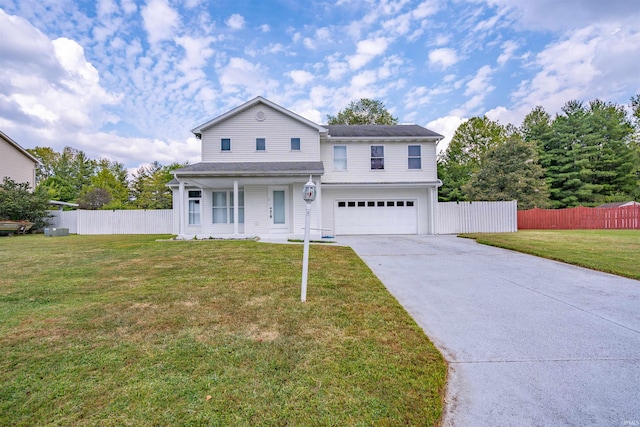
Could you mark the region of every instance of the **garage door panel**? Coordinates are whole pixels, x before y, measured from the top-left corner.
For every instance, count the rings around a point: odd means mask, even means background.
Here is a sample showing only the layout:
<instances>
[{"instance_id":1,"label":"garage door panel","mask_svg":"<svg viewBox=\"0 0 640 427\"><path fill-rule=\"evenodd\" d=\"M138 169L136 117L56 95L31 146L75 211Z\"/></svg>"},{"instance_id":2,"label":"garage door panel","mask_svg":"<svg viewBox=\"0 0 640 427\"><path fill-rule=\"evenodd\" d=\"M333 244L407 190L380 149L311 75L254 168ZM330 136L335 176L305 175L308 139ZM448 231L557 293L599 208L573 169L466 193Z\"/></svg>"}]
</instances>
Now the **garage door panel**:
<instances>
[{"instance_id":1,"label":"garage door panel","mask_svg":"<svg viewBox=\"0 0 640 427\"><path fill-rule=\"evenodd\" d=\"M335 206L335 222L336 234L417 234L417 201L405 200L337 200Z\"/></svg>"}]
</instances>

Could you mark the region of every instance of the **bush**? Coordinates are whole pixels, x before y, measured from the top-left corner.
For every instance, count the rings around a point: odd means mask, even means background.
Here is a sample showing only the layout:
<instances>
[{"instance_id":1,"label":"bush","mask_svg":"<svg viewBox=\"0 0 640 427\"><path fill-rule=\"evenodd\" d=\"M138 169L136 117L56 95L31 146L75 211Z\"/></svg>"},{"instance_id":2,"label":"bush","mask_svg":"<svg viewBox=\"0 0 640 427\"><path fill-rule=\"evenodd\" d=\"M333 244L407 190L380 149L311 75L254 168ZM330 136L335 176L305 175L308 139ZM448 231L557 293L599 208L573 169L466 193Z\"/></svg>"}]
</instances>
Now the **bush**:
<instances>
[{"instance_id":1,"label":"bush","mask_svg":"<svg viewBox=\"0 0 640 427\"><path fill-rule=\"evenodd\" d=\"M49 201L47 195L42 191L37 191L31 192L29 183L17 183L6 176L0 186L0 219L17 221L24 220L34 223L33 229L39 229L44 227L49 224L47 220L49 216L48 211Z\"/></svg>"}]
</instances>

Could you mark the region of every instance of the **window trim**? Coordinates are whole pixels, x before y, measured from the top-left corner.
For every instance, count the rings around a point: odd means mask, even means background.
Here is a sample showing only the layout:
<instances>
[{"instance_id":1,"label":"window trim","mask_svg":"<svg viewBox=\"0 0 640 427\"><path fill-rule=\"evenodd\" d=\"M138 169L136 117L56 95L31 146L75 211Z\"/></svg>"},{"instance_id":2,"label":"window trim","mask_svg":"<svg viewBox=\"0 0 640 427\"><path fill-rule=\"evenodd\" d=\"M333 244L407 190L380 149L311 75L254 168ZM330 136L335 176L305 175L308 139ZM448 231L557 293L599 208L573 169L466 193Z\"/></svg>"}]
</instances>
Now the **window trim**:
<instances>
[{"instance_id":1,"label":"window trim","mask_svg":"<svg viewBox=\"0 0 640 427\"><path fill-rule=\"evenodd\" d=\"M211 204L212 214L211 222L215 225L228 225L234 223L233 210L234 206L232 201L234 192L232 189L222 189L218 190L212 190L211 194L212 196L212 200ZM244 195L244 190L238 190L238 197L239 198L238 205L238 214L239 224L244 224L245 220L244 215L245 210ZM225 193L225 206L215 206L215 193ZM224 209L226 220L226 222L215 222L215 209L222 210Z\"/></svg>"},{"instance_id":2,"label":"window trim","mask_svg":"<svg viewBox=\"0 0 640 427\"><path fill-rule=\"evenodd\" d=\"M375 171L385 170L385 154L384 156L385 146L383 145L378 145L380 144L372 145L374 144L370 145L370 170ZM381 147L382 149L382 156L373 157L373 151L374 147ZM383 167L378 168L374 168L373 165L374 159L380 159L382 160L381 165Z\"/></svg>"},{"instance_id":3,"label":"window trim","mask_svg":"<svg viewBox=\"0 0 640 427\"><path fill-rule=\"evenodd\" d=\"M197 226L201 225L202 211L202 194L201 190L189 190L187 194L187 222L189 226ZM198 207L196 211L191 209L192 203L193 201L194 205ZM195 193L199 193L196 197ZM192 221L192 217L194 220L198 221ZM192 196L192 192L194 195Z\"/></svg>"},{"instance_id":4,"label":"window trim","mask_svg":"<svg viewBox=\"0 0 640 427\"><path fill-rule=\"evenodd\" d=\"M422 145L418 144L410 144L408 145L407 146L407 166L408 170L422 170ZM418 147L419 151L419 155L415 156L415 155L411 156L410 151L411 147ZM411 167L411 160L413 159L418 159L419 161L419 168Z\"/></svg>"},{"instance_id":5,"label":"window trim","mask_svg":"<svg viewBox=\"0 0 640 427\"><path fill-rule=\"evenodd\" d=\"M231 151L231 138L221 138L221 142L220 149L221 152L230 151ZM225 147L225 142L228 142L228 147L226 150Z\"/></svg>"},{"instance_id":6,"label":"window trim","mask_svg":"<svg viewBox=\"0 0 640 427\"><path fill-rule=\"evenodd\" d=\"M332 145L332 166L334 171L338 171L342 172L344 171L348 171L348 145L344 144L336 144ZM342 157L336 157L336 148L338 147L344 147L344 168L337 168L336 165L336 159L342 159Z\"/></svg>"},{"instance_id":7,"label":"window trim","mask_svg":"<svg viewBox=\"0 0 640 427\"><path fill-rule=\"evenodd\" d=\"M301 151L301 138L297 137L292 137L290 141L290 151ZM297 140L297 149L293 147L294 141L295 140Z\"/></svg>"},{"instance_id":8,"label":"window trim","mask_svg":"<svg viewBox=\"0 0 640 427\"><path fill-rule=\"evenodd\" d=\"M266 151L266 138L256 138L256 151ZM262 144L262 149L259 148L259 143L261 142Z\"/></svg>"}]
</instances>

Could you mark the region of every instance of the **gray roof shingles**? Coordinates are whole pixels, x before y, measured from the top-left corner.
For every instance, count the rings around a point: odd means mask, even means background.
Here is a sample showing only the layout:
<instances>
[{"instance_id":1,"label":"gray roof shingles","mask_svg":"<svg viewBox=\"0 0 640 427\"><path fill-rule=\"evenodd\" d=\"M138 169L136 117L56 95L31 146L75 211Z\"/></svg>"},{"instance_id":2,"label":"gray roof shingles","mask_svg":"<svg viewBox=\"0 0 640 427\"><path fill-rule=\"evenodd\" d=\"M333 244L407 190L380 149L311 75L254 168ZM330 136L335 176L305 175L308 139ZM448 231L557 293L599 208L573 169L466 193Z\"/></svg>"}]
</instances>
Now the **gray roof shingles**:
<instances>
[{"instance_id":1,"label":"gray roof shingles","mask_svg":"<svg viewBox=\"0 0 640 427\"><path fill-rule=\"evenodd\" d=\"M418 125L327 125L328 133L329 137L365 137L382 138L387 137L391 138L398 137L416 137L439 138L443 138L443 136L437 133Z\"/></svg>"},{"instance_id":2,"label":"gray roof shingles","mask_svg":"<svg viewBox=\"0 0 640 427\"><path fill-rule=\"evenodd\" d=\"M174 173L178 174L196 175L200 174L217 175L228 175L232 174L263 175L270 175L274 174L287 175L324 174L324 167L322 162L317 161L315 162L229 162L224 163L204 162L191 165L175 170Z\"/></svg>"}]
</instances>

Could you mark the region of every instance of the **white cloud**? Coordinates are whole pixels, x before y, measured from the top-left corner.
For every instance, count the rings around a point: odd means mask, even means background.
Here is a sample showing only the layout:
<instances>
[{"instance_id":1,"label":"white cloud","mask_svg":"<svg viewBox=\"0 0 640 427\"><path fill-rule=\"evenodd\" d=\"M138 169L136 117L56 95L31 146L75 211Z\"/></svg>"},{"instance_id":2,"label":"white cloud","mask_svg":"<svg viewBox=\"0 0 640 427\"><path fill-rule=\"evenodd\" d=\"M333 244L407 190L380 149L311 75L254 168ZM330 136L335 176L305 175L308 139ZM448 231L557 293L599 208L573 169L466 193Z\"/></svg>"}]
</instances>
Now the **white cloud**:
<instances>
[{"instance_id":1,"label":"white cloud","mask_svg":"<svg viewBox=\"0 0 640 427\"><path fill-rule=\"evenodd\" d=\"M269 33L271 30L270 26L267 24L262 24L259 28L262 33Z\"/></svg>"},{"instance_id":2,"label":"white cloud","mask_svg":"<svg viewBox=\"0 0 640 427\"><path fill-rule=\"evenodd\" d=\"M435 66L438 66L444 69L448 68L453 65L459 61L459 59L455 50L451 48L439 48L433 50L429 52L428 58L430 63Z\"/></svg>"},{"instance_id":3,"label":"white cloud","mask_svg":"<svg viewBox=\"0 0 640 427\"><path fill-rule=\"evenodd\" d=\"M230 94L239 92L246 93L251 97L258 95L269 96L279 85L277 81L268 78L268 72L262 69L261 65L254 64L242 58L233 57L225 67L219 71L219 79L223 94L224 93Z\"/></svg>"},{"instance_id":4,"label":"white cloud","mask_svg":"<svg viewBox=\"0 0 640 427\"><path fill-rule=\"evenodd\" d=\"M149 42L153 44L163 40L167 40L173 38L173 31L179 26L179 17L177 12L169 5L167 0L150 0L145 7L142 8L142 14L144 27L147 32Z\"/></svg>"},{"instance_id":5,"label":"white cloud","mask_svg":"<svg viewBox=\"0 0 640 427\"><path fill-rule=\"evenodd\" d=\"M438 133L446 137L438 143L437 148L438 153L445 152L455 132L459 126L467 121L469 119L453 115L450 115L433 120L427 123L425 127Z\"/></svg>"},{"instance_id":6,"label":"white cloud","mask_svg":"<svg viewBox=\"0 0 640 427\"><path fill-rule=\"evenodd\" d=\"M295 85L303 86L309 83L314 79L314 75L312 73L302 70L294 70L290 72L289 71L288 75L293 81Z\"/></svg>"},{"instance_id":7,"label":"white cloud","mask_svg":"<svg viewBox=\"0 0 640 427\"><path fill-rule=\"evenodd\" d=\"M512 58L515 51L519 46L515 41L509 40L501 45L503 51L497 59L497 63L501 66L503 65Z\"/></svg>"},{"instance_id":8,"label":"white cloud","mask_svg":"<svg viewBox=\"0 0 640 427\"><path fill-rule=\"evenodd\" d=\"M329 70L327 77L330 80L335 81L339 80L349 72L349 67L347 63L341 60L339 54L328 56L325 60L328 66Z\"/></svg>"},{"instance_id":9,"label":"white cloud","mask_svg":"<svg viewBox=\"0 0 640 427\"><path fill-rule=\"evenodd\" d=\"M518 89L512 94L517 106L529 106L542 105L550 111L556 111L570 99L592 99L597 97L608 99L617 96L630 96L629 92L638 90L638 70L637 66L640 62L640 29L609 24L589 26L571 33L559 40L546 46L544 50L537 54L532 65L540 70L532 77L523 81Z\"/></svg>"},{"instance_id":10,"label":"white cloud","mask_svg":"<svg viewBox=\"0 0 640 427\"><path fill-rule=\"evenodd\" d=\"M466 89L464 93L466 95L486 94L494 90L496 87L491 85L490 82L491 75L494 71L489 65L485 65L479 69L476 74L471 80L467 82Z\"/></svg>"},{"instance_id":11,"label":"white cloud","mask_svg":"<svg viewBox=\"0 0 640 427\"><path fill-rule=\"evenodd\" d=\"M354 70L358 70L369 62L374 58L384 53L388 47L389 41L387 38L380 37L359 41L357 44L357 50L355 55L349 58L348 62L351 69Z\"/></svg>"},{"instance_id":12,"label":"white cloud","mask_svg":"<svg viewBox=\"0 0 640 427\"><path fill-rule=\"evenodd\" d=\"M233 14L225 21L226 25L235 30L239 30L243 28L245 24L245 20L243 16L239 14Z\"/></svg>"},{"instance_id":13,"label":"white cloud","mask_svg":"<svg viewBox=\"0 0 640 427\"><path fill-rule=\"evenodd\" d=\"M492 5L497 5L500 9L499 13L508 13L517 20L519 29L523 28L541 30L572 31L576 29L594 24L599 24L629 19L632 22L637 22L640 15L640 9L636 0L616 0L612 1L594 0L539 0L533 1L511 0L485 0Z\"/></svg>"}]
</instances>

